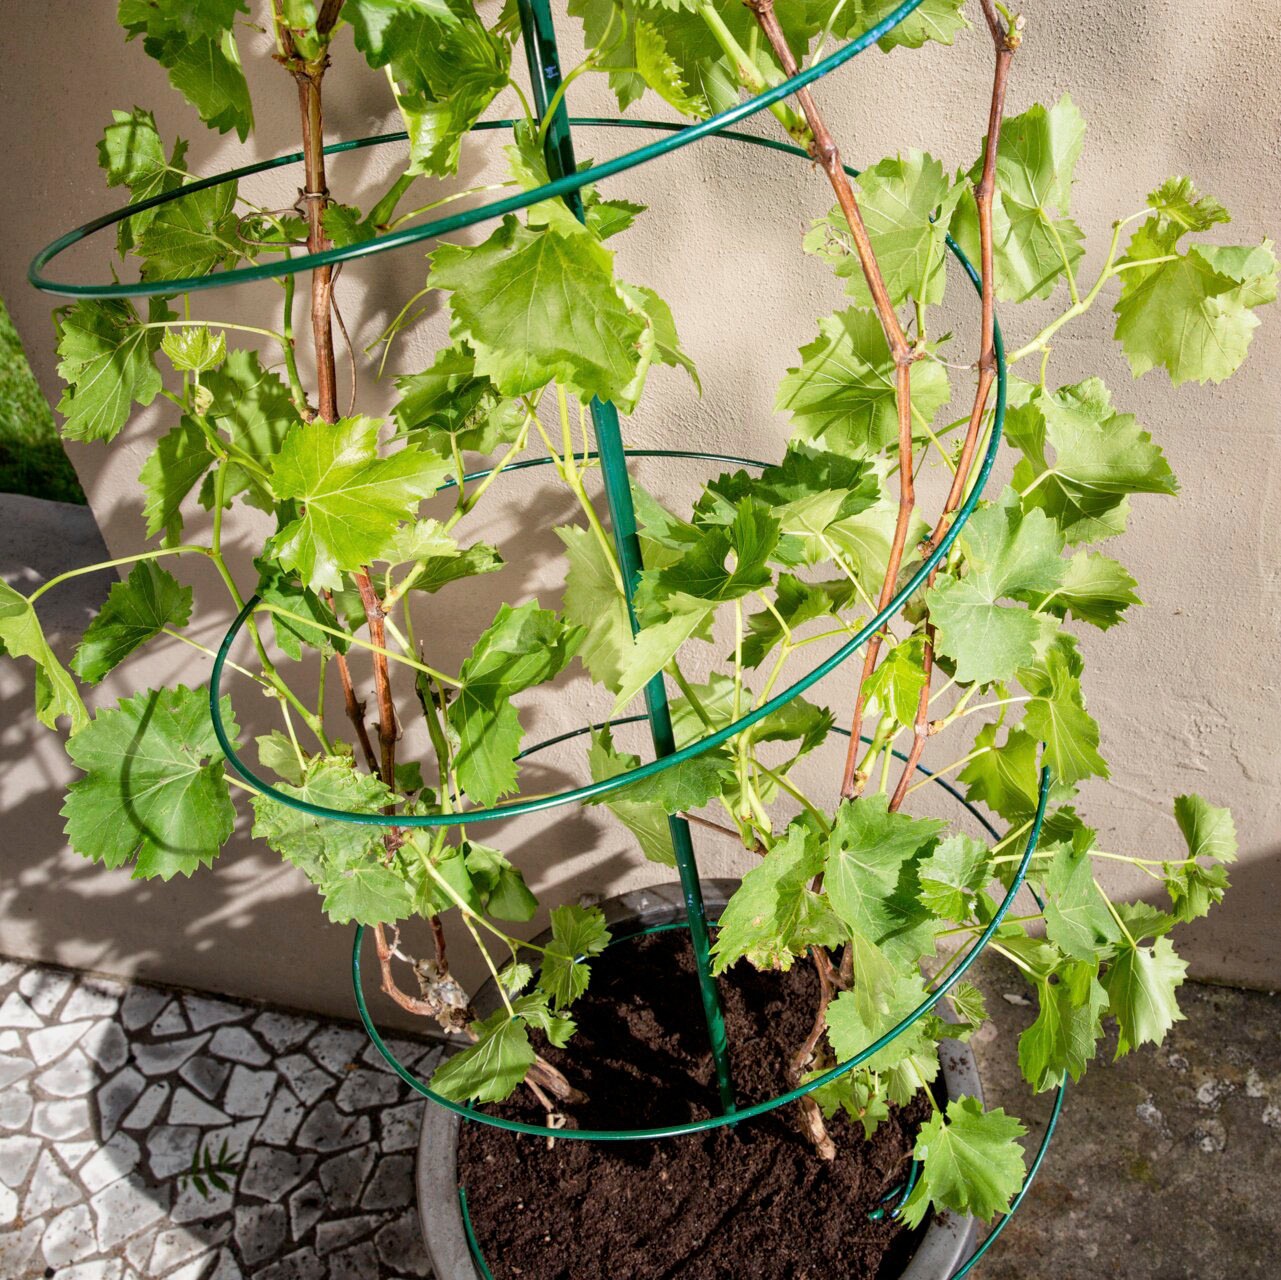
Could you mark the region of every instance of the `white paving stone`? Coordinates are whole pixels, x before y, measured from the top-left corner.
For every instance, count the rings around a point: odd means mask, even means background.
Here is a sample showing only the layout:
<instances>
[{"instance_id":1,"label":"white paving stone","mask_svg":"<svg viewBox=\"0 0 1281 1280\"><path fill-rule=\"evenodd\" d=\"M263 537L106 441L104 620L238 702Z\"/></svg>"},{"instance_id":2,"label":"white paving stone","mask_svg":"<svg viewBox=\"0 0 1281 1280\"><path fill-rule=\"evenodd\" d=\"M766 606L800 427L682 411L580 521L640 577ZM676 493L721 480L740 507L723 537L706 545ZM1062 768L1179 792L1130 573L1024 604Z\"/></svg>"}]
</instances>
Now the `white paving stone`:
<instances>
[{"instance_id":1,"label":"white paving stone","mask_svg":"<svg viewBox=\"0 0 1281 1280\"><path fill-rule=\"evenodd\" d=\"M60 1213L50 1221L42 1236L41 1249L46 1262L53 1268L59 1268L94 1250L93 1222L88 1205L82 1202Z\"/></svg>"},{"instance_id":2,"label":"white paving stone","mask_svg":"<svg viewBox=\"0 0 1281 1280\"><path fill-rule=\"evenodd\" d=\"M73 977L68 973L36 966L31 968L19 979L18 989L27 999L31 1007L43 1018L49 1019L54 1014L73 984Z\"/></svg>"},{"instance_id":3,"label":"white paving stone","mask_svg":"<svg viewBox=\"0 0 1281 1280\"><path fill-rule=\"evenodd\" d=\"M275 1065L289 1083L296 1095L306 1104L314 1103L334 1082L334 1078L302 1054L295 1054L279 1059Z\"/></svg>"},{"instance_id":4,"label":"white paving stone","mask_svg":"<svg viewBox=\"0 0 1281 1280\"><path fill-rule=\"evenodd\" d=\"M230 1233L231 1222L224 1222L211 1229L198 1231L187 1227L173 1228L157 1233L149 1263L148 1275L158 1277L167 1275L174 1268L188 1261L198 1254L212 1254L215 1250Z\"/></svg>"},{"instance_id":5,"label":"white paving stone","mask_svg":"<svg viewBox=\"0 0 1281 1280\"><path fill-rule=\"evenodd\" d=\"M210 1266L210 1255L206 1254L192 1261L170 1273L166 1280L204 1280L204 1277Z\"/></svg>"},{"instance_id":6,"label":"white paving stone","mask_svg":"<svg viewBox=\"0 0 1281 1280\"><path fill-rule=\"evenodd\" d=\"M260 1014L252 1023L253 1029L278 1053L291 1049L303 1041L318 1026L314 1020L268 1010Z\"/></svg>"},{"instance_id":7,"label":"white paving stone","mask_svg":"<svg viewBox=\"0 0 1281 1280\"><path fill-rule=\"evenodd\" d=\"M219 1257L217 1267L207 1278L207 1280L243 1280L243 1274L233 1254L228 1250L223 1250Z\"/></svg>"},{"instance_id":8,"label":"white paving stone","mask_svg":"<svg viewBox=\"0 0 1281 1280\"><path fill-rule=\"evenodd\" d=\"M90 1123L89 1104L83 1099L57 1101L41 1100L36 1102L30 1122L31 1131L39 1136L58 1141L78 1138L88 1130Z\"/></svg>"},{"instance_id":9,"label":"white paving stone","mask_svg":"<svg viewBox=\"0 0 1281 1280\"><path fill-rule=\"evenodd\" d=\"M24 1219L31 1220L51 1211L76 1202L83 1197L80 1189L58 1162L51 1149L45 1148L39 1155L23 1202L22 1211Z\"/></svg>"},{"instance_id":10,"label":"white paving stone","mask_svg":"<svg viewBox=\"0 0 1281 1280\"><path fill-rule=\"evenodd\" d=\"M43 1275L43 1265L33 1266L45 1224L42 1219L25 1223L20 1227L0 1232L0 1258L11 1273L17 1276L25 1276L29 1267Z\"/></svg>"},{"instance_id":11,"label":"white paving stone","mask_svg":"<svg viewBox=\"0 0 1281 1280\"><path fill-rule=\"evenodd\" d=\"M368 1234L384 1220L381 1214L367 1214L353 1217L325 1221L319 1224L316 1234L316 1252L321 1255L330 1253Z\"/></svg>"},{"instance_id":12,"label":"white paving stone","mask_svg":"<svg viewBox=\"0 0 1281 1280\"><path fill-rule=\"evenodd\" d=\"M168 1117L170 1124L181 1125L196 1125L206 1127L230 1124L230 1117L224 1112L204 1101L187 1088L179 1087L175 1093L169 1109Z\"/></svg>"},{"instance_id":13,"label":"white paving stone","mask_svg":"<svg viewBox=\"0 0 1281 1280\"><path fill-rule=\"evenodd\" d=\"M137 1143L125 1133L118 1132L96 1152L78 1171L79 1178L91 1194L101 1190L120 1178L132 1173L137 1166L140 1158L140 1150Z\"/></svg>"},{"instance_id":14,"label":"white paving stone","mask_svg":"<svg viewBox=\"0 0 1281 1280\"><path fill-rule=\"evenodd\" d=\"M375 1242L379 1256L393 1274L426 1277L430 1275L430 1268L421 1239L421 1232L415 1211L408 1211L379 1230L375 1238Z\"/></svg>"},{"instance_id":15,"label":"white paving stone","mask_svg":"<svg viewBox=\"0 0 1281 1280\"><path fill-rule=\"evenodd\" d=\"M165 1179L189 1169L200 1143L201 1131L193 1126L159 1125L148 1130L145 1141L151 1171L156 1178Z\"/></svg>"},{"instance_id":16,"label":"white paving stone","mask_svg":"<svg viewBox=\"0 0 1281 1280\"><path fill-rule=\"evenodd\" d=\"M285 1198L311 1170L315 1164L315 1157L298 1154L265 1146L255 1146L238 1178L238 1190L241 1195L274 1203L283 1202Z\"/></svg>"},{"instance_id":17,"label":"white paving stone","mask_svg":"<svg viewBox=\"0 0 1281 1280\"><path fill-rule=\"evenodd\" d=\"M15 1220L18 1214L19 1201L16 1193L5 1186L0 1186L0 1226L7 1226ZM0 1243L0 1257L4 1257L3 1244ZM0 1234L0 1242L5 1238Z\"/></svg>"},{"instance_id":18,"label":"white paving stone","mask_svg":"<svg viewBox=\"0 0 1281 1280\"><path fill-rule=\"evenodd\" d=\"M347 1112L386 1107L398 1100L402 1087L399 1079L388 1070L376 1071L359 1068L349 1072L340 1087L335 1099L338 1107Z\"/></svg>"},{"instance_id":19,"label":"white paving stone","mask_svg":"<svg viewBox=\"0 0 1281 1280\"><path fill-rule=\"evenodd\" d=\"M307 1050L312 1057L333 1074L337 1075L342 1073L357 1060L368 1041L365 1032L343 1027L328 1027L316 1033L308 1043Z\"/></svg>"},{"instance_id":20,"label":"white paving stone","mask_svg":"<svg viewBox=\"0 0 1281 1280\"><path fill-rule=\"evenodd\" d=\"M27 1038L28 1051L36 1064L42 1066L53 1061L65 1053L83 1037L93 1024L87 1019L80 1022L54 1025L32 1033Z\"/></svg>"},{"instance_id":21,"label":"white paving stone","mask_svg":"<svg viewBox=\"0 0 1281 1280\"><path fill-rule=\"evenodd\" d=\"M225 1110L236 1116L259 1116L266 1112L278 1078L274 1071L255 1071L237 1063L232 1073L223 1102Z\"/></svg>"},{"instance_id":22,"label":"white paving stone","mask_svg":"<svg viewBox=\"0 0 1281 1280\"><path fill-rule=\"evenodd\" d=\"M18 1085L14 1085L0 1092L0 1129L13 1130L25 1128L32 1113L33 1103L26 1083Z\"/></svg>"},{"instance_id":23,"label":"white paving stone","mask_svg":"<svg viewBox=\"0 0 1281 1280\"><path fill-rule=\"evenodd\" d=\"M119 1259L101 1259L81 1263L69 1268L57 1271L57 1280L122 1280L123 1264Z\"/></svg>"},{"instance_id":24,"label":"white paving stone","mask_svg":"<svg viewBox=\"0 0 1281 1280\"><path fill-rule=\"evenodd\" d=\"M126 1029L132 1031L136 1030L153 1019L169 998L165 992L149 987L137 985L129 987L121 1006L121 1019Z\"/></svg>"},{"instance_id":25,"label":"white paving stone","mask_svg":"<svg viewBox=\"0 0 1281 1280\"><path fill-rule=\"evenodd\" d=\"M215 1032L210 1047L210 1052L217 1057L252 1066L260 1066L269 1062L269 1055L258 1041L245 1027L221 1027Z\"/></svg>"},{"instance_id":26,"label":"white paving stone","mask_svg":"<svg viewBox=\"0 0 1281 1280\"><path fill-rule=\"evenodd\" d=\"M388 1155L379 1159L375 1172L361 1200L361 1207L368 1210L401 1209L414 1202L413 1170L414 1164L413 1157L408 1155Z\"/></svg>"},{"instance_id":27,"label":"white paving stone","mask_svg":"<svg viewBox=\"0 0 1281 1280\"><path fill-rule=\"evenodd\" d=\"M330 1100L324 1099L313 1108L305 1120L297 1136L296 1142L301 1148L323 1152L329 1152L363 1144L369 1141L371 1128L368 1116L347 1117L341 1114Z\"/></svg>"},{"instance_id":28,"label":"white paving stone","mask_svg":"<svg viewBox=\"0 0 1281 1280\"><path fill-rule=\"evenodd\" d=\"M33 1063L28 1057L15 1055L0 1055L0 1089L4 1088L36 1069Z\"/></svg>"},{"instance_id":29,"label":"white paving stone","mask_svg":"<svg viewBox=\"0 0 1281 1280\"><path fill-rule=\"evenodd\" d=\"M63 1142L58 1144L58 1155L66 1167L71 1170L75 1170L91 1153L99 1149L99 1144L95 1139L76 1142Z\"/></svg>"},{"instance_id":30,"label":"white paving stone","mask_svg":"<svg viewBox=\"0 0 1281 1280\"><path fill-rule=\"evenodd\" d=\"M167 1189L155 1187L149 1188L141 1178L135 1174L115 1182L93 1196L90 1203L94 1213L98 1246L103 1253L111 1251L126 1240L165 1215L167 1208Z\"/></svg>"},{"instance_id":31,"label":"white paving stone","mask_svg":"<svg viewBox=\"0 0 1281 1280\"><path fill-rule=\"evenodd\" d=\"M166 1083L158 1081L148 1086L132 1109L121 1122L123 1127L131 1129L146 1129L152 1124L170 1093L170 1086Z\"/></svg>"},{"instance_id":32,"label":"white paving stone","mask_svg":"<svg viewBox=\"0 0 1281 1280\"><path fill-rule=\"evenodd\" d=\"M376 1152L374 1146L370 1144L328 1159L320 1167L319 1176L328 1204L335 1210L347 1210L356 1206L375 1159Z\"/></svg>"},{"instance_id":33,"label":"white paving stone","mask_svg":"<svg viewBox=\"0 0 1281 1280\"><path fill-rule=\"evenodd\" d=\"M35 1081L37 1088L53 1096L63 1098L81 1097L92 1090L98 1079L96 1068L79 1048L74 1048L71 1052L40 1074Z\"/></svg>"},{"instance_id":34,"label":"white paving stone","mask_svg":"<svg viewBox=\"0 0 1281 1280\"><path fill-rule=\"evenodd\" d=\"M416 1146L421 1126L424 1103L417 1099L396 1107L386 1109L380 1113L381 1144L383 1151L388 1153L406 1150Z\"/></svg>"},{"instance_id":35,"label":"white paving stone","mask_svg":"<svg viewBox=\"0 0 1281 1280\"><path fill-rule=\"evenodd\" d=\"M24 1043L23 1038L17 1030L7 1030L0 1032L0 1053L12 1054L22 1049Z\"/></svg>"},{"instance_id":36,"label":"white paving stone","mask_svg":"<svg viewBox=\"0 0 1281 1280\"><path fill-rule=\"evenodd\" d=\"M189 1060L179 1069L179 1076L207 1099L212 1100L217 1096L230 1073L230 1065L206 1055L200 1055Z\"/></svg>"},{"instance_id":37,"label":"white paving stone","mask_svg":"<svg viewBox=\"0 0 1281 1280\"><path fill-rule=\"evenodd\" d=\"M128 1059L128 1042L123 1028L116 1021L104 1020L94 1024L81 1042L81 1047L103 1073L109 1074L119 1069Z\"/></svg>"},{"instance_id":38,"label":"white paving stone","mask_svg":"<svg viewBox=\"0 0 1281 1280\"><path fill-rule=\"evenodd\" d=\"M132 1067L126 1067L99 1087L96 1094L96 1100L102 1137L106 1139L112 1136L124 1115L139 1097L146 1086L145 1078Z\"/></svg>"},{"instance_id":39,"label":"white paving stone","mask_svg":"<svg viewBox=\"0 0 1281 1280\"><path fill-rule=\"evenodd\" d=\"M134 1062L145 1075L152 1076L174 1072L210 1039L207 1033L187 1038L146 1045L135 1044L133 1048Z\"/></svg>"},{"instance_id":40,"label":"white paving stone","mask_svg":"<svg viewBox=\"0 0 1281 1280\"><path fill-rule=\"evenodd\" d=\"M289 1196L289 1212L291 1229L294 1239L301 1239L315 1224L327 1210L326 1199L319 1185L309 1182Z\"/></svg>"},{"instance_id":41,"label":"white paving stone","mask_svg":"<svg viewBox=\"0 0 1281 1280\"><path fill-rule=\"evenodd\" d=\"M182 997L188 1019L193 1029L199 1031L229 1022L235 1021L245 1016L247 1011L244 1006L206 997L189 994Z\"/></svg>"},{"instance_id":42,"label":"white paving stone","mask_svg":"<svg viewBox=\"0 0 1281 1280\"><path fill-rule=\"evenodd\" d=\"M244 1261L253 1266L272 1256L284 1244L286 1229L286 1217L284 1207L279 1205L237 1207L235 1213L235 1240Z\"/></svg>"},{"instance_id":43,"label":"white paving stone","mask_svg":"<svg viewBox=\"0 0 1281 1280\"><path fill-rule=\"evenodd\" d=\"M150 1031L158 1038L168 1038L189 1033L191 1029L183 1013L179 1000L172 1000L151 1024Z\"/></svg>"},{"instance_id":44,"label":"white paving stone","mask_svg":"<svg viewBox=\"0 0 1281 1280\"><path fill-rule=\"evenodd\" d=\"M93 977L80 980L61 1012L64 1020L74 1020L85 1017L98 1019L112 1017L116 1012L125 989L124 985L111 979Z\"/></svg>"},{"instance_id":45,"label":"white paving stone","mask_svg":"<svg viewBox=\"0 0 1281 1280\"><path fill-rule=\"evenodd\" d=\"M19 992L11 991L0 1006L0 1027L27 1029L38 1029L44 1026L43 1022Z\"/></svg>"},{"instance_id":46,"label":"white paving stone","mask_svg":"<svg viewBox=\"0 0 1281 1280\"><path fill-rule=\"evenodd\" d=\"M267 1144L286 1145L291 1141L298 1128L305 1113L305 1108L288 1087L281 1083L257 1132L257 1139Z\"/></svg>"},{"instance_id":47,"label":"white paving stone","mask_svg":"<svg viewBox=\"0 0 1281 1280\"><path fill-rule=\"evenodd\" d=\"M225 1192L206 1183L206 1194L202 1195L189 1181L176 1188L175 1198L169 1214L170 1221L178 1225L194 1222L204 1223L230 1213L233 1205L233 1192L230 1184Z\"/></svg>"},{"instance_id":48,"label":"white paving stone","mask_svg":"<svg viewBox=\"0 0 1281 1280\"><path fill-rule=\"evenodd\" d=\"M0 961L0 989L15 981L25 970L25 966L15 961Z\"/></svg>"},{"instance_id":49,"label":"white paving stone","mask_svg":"<svg viewBox=\"0 0 1281 1280\"><path fill-rule=\"evenodd\" d=\"M40 1150L41 1143L37 1138L21 1135L0 1139L0 1183L16 1189L22 1186Z\"/></svg>"}]
</instances>

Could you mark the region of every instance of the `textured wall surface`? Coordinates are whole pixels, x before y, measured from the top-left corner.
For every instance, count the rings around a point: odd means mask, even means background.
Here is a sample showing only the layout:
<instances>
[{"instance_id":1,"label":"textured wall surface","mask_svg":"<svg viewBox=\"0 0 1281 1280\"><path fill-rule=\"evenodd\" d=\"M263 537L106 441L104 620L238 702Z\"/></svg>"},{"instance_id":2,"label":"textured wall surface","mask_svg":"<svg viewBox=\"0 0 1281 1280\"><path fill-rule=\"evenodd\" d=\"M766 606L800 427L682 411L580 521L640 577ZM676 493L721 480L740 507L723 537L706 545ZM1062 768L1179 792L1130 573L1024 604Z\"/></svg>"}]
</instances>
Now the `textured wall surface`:
<instances>
[{"instance_id":1,"label":"textured wall surface","mask_svg":"<svg viewBox=\"0 0 1281 1280\"><path fill-rule=\"evenodd\" d=\"M1110 548L1137 575L1145 605L1123 629L1086 636L1087 690L1114 777L1086 788L1085 809L1106 847L1161 857L1176 846L1169 797L1191 789L1234 807L1243 847L1228 905L1181 936L1198 976L1272 986L1281 980L1273 933L1281 874L1281 765L1275 746L1278 693L1274 654L1281 599L1278 423L1281 322L1267 310L1245 369L1227 386L1172 390L1163 372L1134 384L1111 339L1106 293L1097 309L1061 334L1050 371L1059 384L1098 372L1163 445L1184 488L1180 499L1138 499L1129 532ZM1072 210L1089 237L1084 280L1100 263L1113 219L1132 212L1165 175L1187 172L1234 212L1233 239L1250 242L1276 230L1281 102L1268 69L1281 54L1281 35L1264 0L1143 0L1122 4L1029 4L1027 40L1014 65L1008 111L1071 93L1090 125ZM799 253L800 234L831 202L824 177L805 163L711 141L614 181L607 192L647 202L651 211L617 247L621 274L663 292L703 376L701 400L681 377L662 369L627 433L632 444L700 446L770 459L780 453L787 423L771 410L775 385L820 316L846 303L825 266ZM56 810L69 770L26 714L27 694L3 668L3 803L8 815L0 893L0 950L341 1011L350 1008L341 958L347 933L324 925L307 885L245 840L225 856L217 872L179 886L130 886L121 873L100 873L63 849ZM45 388L57 395L47 300L25 286L25 263L44 241L116 203L96 165L94 143L112 108L154 107L163 132L191 137L191 167L205 173L297 147L292 86L265 57L248 66L260 130L247 146L208 134L167 88L162 71L119 37L108 3L26 2L7 13L1 104L8 127L9 179L0 187L1 287ZM847 161L859 165L906 146L927 148L950 169L972 162L985 120L991 46L975 31L950 48L864 54L819 88ZM573 517L564 499L528 475L510 483L489 511L486 536L501 543L512 567L430 619L426 636L441 660L455 660L503 597L554 596L559 567L550 526ZM603 816L564 812L494 834L551 900L656 878ZM142 531L135 477L168 415L142 412L110 449L72 447L106 543L117 556L140 548ZM424 278L421 250L413 248L347 267L339 291L357 349L372 341ZM367 70L344 36L328 88L327 137L336 138L395 128L383 79ZM579 725L607 708L577 675L525 715L531 735ZM338 197L366 201L394 169L394 147L335 161L330 182ZM279 314L279 288L269 283L225 292L199 312L230 320ZM204 681L208 663L186 651L162 653L124 672L130 679ZM430 300L428 323L391 353L389 371L420 369L445 332L438 304ZM567 748L526 773L525 786L539 792L584 772L580 754ZM55 569L59 549L43 547L36 566L13 530L3 530L5 574ZM492 134L464 150L463 184L499 178ZM108 245L99 242L68 254L62 273L106 279ZM255 197L289 204L301 177L289 169L252 185ZM578 81L570 102L580 114L612 112L605 85ZM649 469L642 477L672 497L687 493L699 475ZM611 155L627 137L596 132L580 138L579 155ZM386 408L392 387L366 379L359 394L366 413ZM706 848L709 874L741 870L730 846ZM836 709L848 706L849 680L830 680L820 693ZM1036 331L1037 313L1008 323L1014 340ZM226 618L207 612L201 638L219 636ZM972 309L956 311L958 332L973 333ZM1143 893L1140 877L1113 881L1127 892ZM938 745L935 764L956 754Z\"/></svg>"}]
</instances>

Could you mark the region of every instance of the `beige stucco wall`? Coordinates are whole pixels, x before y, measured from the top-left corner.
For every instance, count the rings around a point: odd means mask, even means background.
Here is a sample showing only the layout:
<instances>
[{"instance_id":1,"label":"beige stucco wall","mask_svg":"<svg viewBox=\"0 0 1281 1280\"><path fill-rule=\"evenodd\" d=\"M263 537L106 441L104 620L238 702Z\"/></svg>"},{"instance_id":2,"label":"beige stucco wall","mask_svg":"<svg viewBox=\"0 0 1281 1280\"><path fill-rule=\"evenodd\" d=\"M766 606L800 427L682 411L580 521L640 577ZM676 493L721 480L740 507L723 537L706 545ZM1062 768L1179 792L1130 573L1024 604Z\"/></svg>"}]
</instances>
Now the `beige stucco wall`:
<instances>
[{"instance_id":1,"label":"beige stucco wall","mask_svg":"<svg viewBox=\"0 0 1281 1280\"><path fill-rule=\"evenodd\" d=\"M1181 935L1197 975L1272 987L1281 977L1274 937L1281 854L1275 641L1281 605L1278 418L1281 323L1267 312L1245 370L1227 387L1172 390L1161 372L1133 384L1101 309L1064 334L1052 367L1060 383L1097 371L1163 445L1184 486L1181 499L1142 499L1116 552L1139 578L1146 605L1124 629L1087 636L1088 692L1115 776L1087 788L1086 807L1106 846L1161 856L1174 845L1169 797L1190 789L1235 808L1244 851L1228 906ZM1242 242L1276 231L1281 103L1272 73L1281 50L1273 7L1264 0L1144 0L1135 4L1030 4L1027 40L1012 73L1010 111L1071 92L1091 125L1074 201L1097 263L1113 218L1133 211L1164 175L1187 172L1231 207ZM241 839L213 873L179 885L140 885L91 867L63 848L56 808L69 770L27 711L8 666L0 669L4 714L0 807L6 812L0 870L0 950L347 1012L346 930L325 926L302 878ZM713 141L612 182L610 192L645 201L652 211L617 248L624 275L662 290L704 378L703 398L665 369L628 432L632 443L705 447L768 458L779 453L787 424L771 410L774 386L820 315L845 304L826 268L799 253L799 234L830 202L822 175L797 162ZM107 0L20 0L6 9L0 108L7 127L6 181L0 185L0 285L46 389L57 395L47 300L25 286L25 263L44 241L116 203L95 163L94 143L112 107L153 106L164 131L192 138L192 167L207 172L296 147L291 85L265 58L248 67L261 127L248 146L207 134L168 90L161 71L119 37ZM907 146L925 147L952 168L972 160L985 121L990 46L976 32L951 49L864 55L821 87L821 100L852 164ZM501 541L513 567L428 617L426 636L443 663L456 660L502 597L555 594L557 545L546 529L572 517L565 500L528 477L510 484L491 511L486 536ZM493 833L551 900L655 878L600 813L560 813ZM109 548L124 555L142 545L135 474L168 417L162 409L140 414L112 448L71 449ZM340 293L357 348L372 340L424 277L421 251L414 248L347 267ZM366 70L344 37L328 90L330 138L394 129L383 78ZM526 715L531 734L558 732L607 709L577 677ZM390 172L395 158L390 148L337 161L330 176L336 193L360 201ZM208 663L192 651L166 650L120 674L132 680L205 680ZM230 319L276 313L280 291L267 284L220 295L211 314ZM13 529L0 532L4 571L49 573L61 562L58 546L27 555ZM391 369L418 369L444 333L437 306L424 328L392 354ZM584 774L579 754L566 749L524 779L532 791ZM571 103L582 114L610 112L603 84L578 82ZM105 244L74 252L62 269L105 278ZM474 141L464 159L465 182L484 181L491 138ZM652 485L675 496L688 491L696 474L649 470ZM288 204L299 179L290 170L252 189ZM621 138L597 133L581 138L580 155L610 155ZM391 386L364 382L361 407L375 413L387 405ZM739 870L732 849L706 846L710 874ZM821 695L837 709L848 705L848 681L829 681ZM209 612L201 638L217 638L227 619ZM1014 336L1032 331L1035 316L1011 325ZM242 722L253 709L241 687Z\"/></svg>"}]
</instances>

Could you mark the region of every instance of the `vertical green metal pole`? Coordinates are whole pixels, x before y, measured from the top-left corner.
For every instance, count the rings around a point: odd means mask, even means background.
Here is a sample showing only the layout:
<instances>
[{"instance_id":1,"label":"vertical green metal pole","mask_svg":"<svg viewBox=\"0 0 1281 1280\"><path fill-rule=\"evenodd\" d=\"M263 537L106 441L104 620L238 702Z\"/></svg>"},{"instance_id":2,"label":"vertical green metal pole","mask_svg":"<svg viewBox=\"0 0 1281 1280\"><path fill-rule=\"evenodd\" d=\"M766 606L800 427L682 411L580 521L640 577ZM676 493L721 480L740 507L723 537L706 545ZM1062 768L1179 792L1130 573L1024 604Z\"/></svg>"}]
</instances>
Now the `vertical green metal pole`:
<instances>
[{"instance_id":1,"label":"vertical green metal pole","mask_svg":"<svg viewBox=\"0 0 1281 1280\"><path fill-rule=\"evenodd\" d=\"M709 931L689 825L684 819L672 815L668 821L686 907L701 996L711 1044L722 1108L728 1113L736 1109L729 1067L723 1011L711 969ZM626 589L627 605L633 631L638 628L631 597L642 563L626 460L616 406L593 398L591 408L613 536ZM517 0L537 115L542 120L562 78L549 0ZM566 108L562 99L547 129L544 151L550 175L555 179L577 171ZM659 674L647 684L644 693L656 756L670 755L676 747L663 677ZM581 223L586 215L578 191L565 195L565 202Z\"/></svg>"}]
</instances>

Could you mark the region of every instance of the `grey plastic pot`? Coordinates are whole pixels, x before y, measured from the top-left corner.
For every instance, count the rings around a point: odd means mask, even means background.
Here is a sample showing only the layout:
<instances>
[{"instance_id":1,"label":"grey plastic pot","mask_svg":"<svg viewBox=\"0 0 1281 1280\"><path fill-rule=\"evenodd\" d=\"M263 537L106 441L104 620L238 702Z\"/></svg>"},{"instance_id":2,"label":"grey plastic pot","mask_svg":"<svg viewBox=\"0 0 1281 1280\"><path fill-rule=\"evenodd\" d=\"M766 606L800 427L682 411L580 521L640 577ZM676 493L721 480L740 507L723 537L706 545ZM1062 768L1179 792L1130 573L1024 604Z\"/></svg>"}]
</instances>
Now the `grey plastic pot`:
<instances>
[{"instance_id":1,"label":"grey plastic pot","mask_svg":"<svg viewBox=\"0 0 1281 1280\"><path fill-rule=\"evenodd\" d=\"M419 1214L428 1253L436 1280L482 1280L469 1248L458 1195L457 1152L460 1117L428 1101L421 1126L416 1172ZM947 1280L973 1248L977 1227L975 1219L948 1214L931 1218L900 1280ZM613 931L626 925L642 928L684 920L685 912L680 886L672 882L616 896L600 904ZM974 1057L967 1045L944 1040L940 1052L944 1087L949 1098L963 1094L982 1099L981 1085ZM717 917L739 882L729 879L703 881L704 899L711 917ZM477 994L476 1007L483 1016L498 1002L491 982ZM551 939L549 931L535 939L540 945Z\"/></svg>"}]
</instances>

